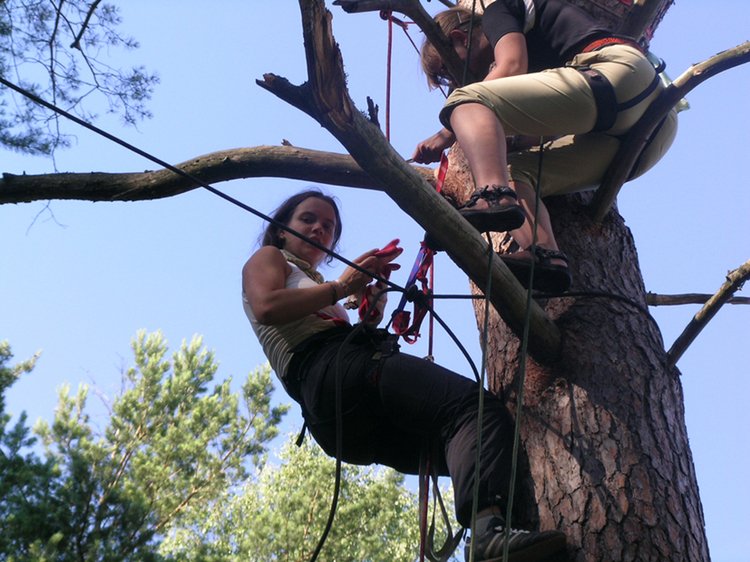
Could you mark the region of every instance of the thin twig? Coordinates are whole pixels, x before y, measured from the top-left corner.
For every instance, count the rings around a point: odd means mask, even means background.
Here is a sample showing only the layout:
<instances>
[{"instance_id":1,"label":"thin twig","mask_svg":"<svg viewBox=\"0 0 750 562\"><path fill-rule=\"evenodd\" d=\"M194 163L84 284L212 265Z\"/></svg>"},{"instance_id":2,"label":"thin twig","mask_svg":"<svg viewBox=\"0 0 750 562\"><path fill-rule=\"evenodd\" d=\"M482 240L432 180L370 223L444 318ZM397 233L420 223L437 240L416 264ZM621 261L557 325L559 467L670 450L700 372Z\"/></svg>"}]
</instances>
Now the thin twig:
<instances>
[{"instance_id":1,"label":"thin twig","mask_svg":"<svg viewBox=\"0 0 750 562\"><path fill-rule=\"evenodd\" d=\"M689 324L675 341L667 354L668 366L674 366L705 326L716 314L723 304L727 302L737 290L739 290L750 275L750 259L743 265L727 274L726 281L693 318Z\"/></svg>"},{"instance_id":2,"label":"thin twig","mask_svg":"<svg viewBox=\"0 0 750 562\"><path fill-rule=\"evenodd\" d=\"M649 306L670 306L692 304L704 304L714 295L701 293L693 293L666 295L649 292L646 295L646 301ZM750 304L750 297L732 297L726 301L726 304Z\"/></svg>"},{"instance_id":3,"label":"thin twig","mask_svg":"<svg viewBox=\"0 0 750 562\"><path fill-rule=\"evenodd\" d=\"M70 46L70 48L81 50L80 45L81 40L88 26L93 15L101 0L94 0L89 9L80 31L76 36L73 42Z\"/></svg>"}]
</instances>

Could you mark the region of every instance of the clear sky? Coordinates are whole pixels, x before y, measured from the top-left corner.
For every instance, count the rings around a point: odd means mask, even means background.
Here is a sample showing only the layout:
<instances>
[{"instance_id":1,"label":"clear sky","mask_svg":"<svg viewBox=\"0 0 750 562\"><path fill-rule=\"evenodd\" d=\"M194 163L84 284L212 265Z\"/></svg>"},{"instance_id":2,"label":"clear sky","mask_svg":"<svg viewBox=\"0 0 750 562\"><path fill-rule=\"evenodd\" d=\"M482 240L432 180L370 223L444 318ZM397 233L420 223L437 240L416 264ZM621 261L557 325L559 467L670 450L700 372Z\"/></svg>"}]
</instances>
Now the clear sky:
<instances>
[{"instance_id":1,"label":"clear sky","mask_svg":"<svg viewBox=\"0 0 750 562\"><path fill-rule=\"evenodd\" d=\"M30 419L51 418L60 384L88 383L103 397L112 397L120 387L120 373L132 363L130 342L138 329L163 330L173 350L197 332L220 361L219 376L240 379L264 360L240 305L240 268L254 249L262 227L260 220L205 191L197 190L178 197L142 203L51 202L0 206L0 338L8 339L19 362L41 349L38 368L9 391L8 408L14 415L27 410ZM122 10L125 30L141 42L140 50L118 57L116 62L144 63L162 76L151 107L155 117L135 128L123 128L117 118L105 115L97 124L166 161L177 163L221 149L281 144L283 138L300 147L343 152L339 143L313 120L256 86L254 80L271 71L299 85L306 77L297 2L219 2L130 0ZM625 187L619 199L619 208L635 237L647 290L659 293L715 292L728 272L750 259L750 197L743 165L748 157L744 133L750 123L750 65L710 79L688 96L692 108L681 115L679 135L670 152L655 169ZM685 396L685 410L714 562L744 562L750 549L747 475L750 383L747 349L750 307L725 306L679 362ZM748 40L749 3L743 0L706 3L698 0L680 0L670 9L651 46L668 63L667 72L675 78L692 64ZM423 233L420 228L382 194L355 189L322 186L342 202L344 230L342 252L350 258L399 236L406 250L401 260L405 270L393 280L403 284ZM393 146L408 159L416 143L437 130L442 94L428 91L413 49L400 30L395 29L391 132ZM363 110L370 95L384 112L387 25L375 14L348 15L332 5L334 34L341 45L353 100ZM57 171L130 172L156 168L153 164L74 125L63 123L64 130L77 137L72 148L56 155ZM311 184L286 180L252 179L216 185L249 205L268 212L289 195ZM468 302L441 303L439 309L479 361L475 321ZM700 307L684 306L652 308L668 347ZM440 253L436 265L436 292L467 292L466 278ZM5 152L0 155L0 172L53 172L52 161ZM437 361L468 375L467 367L445 335L436 334ZM94 393L90 399L96 423L107 421ZM283 431L297 432L300 418L291 414ZM432 13L442 8L436 0L425 4ZM424 342L407 351L425 355ZM336 265L323 273L332 278L341 268Z\"/></svg>"}]
</instances>

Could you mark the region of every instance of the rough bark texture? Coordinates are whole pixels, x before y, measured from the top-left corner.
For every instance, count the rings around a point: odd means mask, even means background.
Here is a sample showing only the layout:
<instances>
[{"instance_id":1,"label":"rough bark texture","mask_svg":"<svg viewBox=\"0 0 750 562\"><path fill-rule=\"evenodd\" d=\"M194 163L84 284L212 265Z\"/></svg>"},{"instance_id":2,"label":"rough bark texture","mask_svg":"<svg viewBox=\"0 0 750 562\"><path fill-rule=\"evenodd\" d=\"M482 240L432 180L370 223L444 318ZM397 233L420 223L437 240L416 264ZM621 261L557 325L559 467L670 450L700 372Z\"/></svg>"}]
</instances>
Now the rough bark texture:
<instances>
[{"instance_id":1,"label":"rough bark texture","mask_svg":"<svg viewBox=\"0 0 750 562\"><path fill-rule=\"evenodd\" d=\"M546 366L527 359L523 409L517 413L520 343L495 312L491 310L488 346L488 377L490 390L502 396L516 416L521 430L522 462L529 476L517 483L516 522L563 530L569 537L569 559L579 561L705 561L710 559L704 529L704 520L684 417L683 395L678 371L669 365L659 329L648 313L645 290L632 237L615 207L599 225L592 221L587 210L593 194L580 194L546 200L561 248L570 258L574 281L572 292L610 293L627 299L597 296L578 296L546 301L546 309L561 330L563 340L561 360ZM455 150L451 187L459 199L470 179ZM602 4L627 15L629 7L618 0L581 3L600 16ZM671 1L651 0L659 6L642 33L648 38ZM484 303L476 300L478 326L482 326Z\"/></svg>"},{"instance_id":2,"label":"rough bark texture","mask_svg":"<svg viewBox=\"0 0 750 562\"><path fill-rule=\"evenodd\" d=\"M617 212L611 213L600 227L592 224L583 209L587 196L572 196L549 202L555 221L567 227L559 230L559 243L573 260L574 291L608 292L633 299L634 305L603 297L580 297L551 300L547 308L563 333L562 360L546 367L528 361L521 435L531 471L531 482L526 482L521 500L526 516L537 517L542 528L562 528L570 537L572 560L709 560L704 531L704 521L684 418L682 389L677 369L669 369L660 332L647 312L644 289L632 237ZM489 378L492 390L504 396L511 408L515 408L518 372L518 342L499 320L493 326L490 342Z\"/></svg>"},{"instance_id":3,"label":"rough bark texture","mask_svg":"<svg viewBox=\"0 0 750 562\"><path fill-rule=\"evenodd\" d=\"M545 366L527 358L523 408L517 413L520 341L491 308L487 352L487 372L490 390L501 396L516 416L521 429L521 465L528 477L518 481L514 511L519 525L562 530L569 536L569 561L709 561L701 503L685 425L682 388L677 369L669 366L659 328L648 313L645 289L632 236L615 208L600 225L592 221L587 210L592 193L547 199L554 224L566 226L557 230L559 245L570 256L574 283L571 293L597 293L542 301L548 314L555 320L563 336L561 360ZM469 177L459 149L453 152L449 185L459 199ZM483 326L484 301L475 301L478 328Z\"/></svg>"}]
</instances>

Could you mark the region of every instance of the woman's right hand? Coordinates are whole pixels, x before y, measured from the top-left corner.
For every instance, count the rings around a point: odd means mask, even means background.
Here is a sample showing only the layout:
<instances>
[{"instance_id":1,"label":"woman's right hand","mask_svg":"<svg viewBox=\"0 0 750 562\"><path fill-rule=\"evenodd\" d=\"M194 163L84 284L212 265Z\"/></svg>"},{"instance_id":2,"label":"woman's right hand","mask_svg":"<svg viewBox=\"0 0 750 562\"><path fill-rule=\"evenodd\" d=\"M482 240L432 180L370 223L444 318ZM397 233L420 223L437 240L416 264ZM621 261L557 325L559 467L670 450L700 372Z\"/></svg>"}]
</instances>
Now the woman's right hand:
<instances>
[{"instance_id":1,"label":"woman's right hand","mask_svg":"<svg viewBox=\"0 0 750 562\"><path fill-rule=\"evenodd\" d=\"M344 298L354 294L358 294L362 289L372 281L372 276L348 265L343 273L338 277L337 281L342 291L341 298ZM378 258L374 256L378 250L375 249L367 251L352 262L367 271L370 271L376 274L378 273Z\"/></svg>"},{"instance_id":2,"label":"woman's right hand","mask_svg":"<svg viewBox=\"0 0 750 562\"><path fill-rule=\"evenodd\" d=\"M387 247L387 252L377 249L366 252L352 262L379 277L387 279L391 272L399 268L400 266L391 262L403 253L403 248L397 246L398 240L394 240ZM372 281L373 277L355 268L348 266L337 280L344 290L342 297L360 293Z\"/></svg>"},{"instance_id":3,"label":"woman's right hand","mask_svg":"<svg viewBox=\"0 0 750 562\"><path fill-rule=\"evenodd\" d=\"M412 160L417 163L426 164L439 161L443 152L455 142L455 135L447 129L443 128L435 134L426 139L418 144L412 156Z\"/></svg>"}]
</instances>

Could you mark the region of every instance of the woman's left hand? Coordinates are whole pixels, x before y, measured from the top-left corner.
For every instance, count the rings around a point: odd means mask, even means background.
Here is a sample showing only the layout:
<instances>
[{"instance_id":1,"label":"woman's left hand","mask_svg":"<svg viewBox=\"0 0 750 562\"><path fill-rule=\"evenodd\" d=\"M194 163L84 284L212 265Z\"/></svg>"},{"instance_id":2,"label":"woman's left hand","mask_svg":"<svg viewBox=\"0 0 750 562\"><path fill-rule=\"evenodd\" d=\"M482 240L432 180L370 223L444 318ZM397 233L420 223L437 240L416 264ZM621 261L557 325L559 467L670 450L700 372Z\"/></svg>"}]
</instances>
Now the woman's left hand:
<instances>
[{"instance_id":1,"label":"woman's left hand","mask_svg":"<svg viewBox=\"0 0 750 562\"><path fill-rule=\"evenodd\" d=\"M375 259L372 263L370 270L380 278L373 283L365 286L355 293L352 300L359 309L360 319L369 324L378 324L382 318L387 299L386 293L382 293L388 288L388 284L381 280L388 280L391 272L400 268L400 264L392 263L403 252L403 248L398 246L399 239L395 239L381 249L374 252L371 257Z\"/></svg>"}]
</instances>

